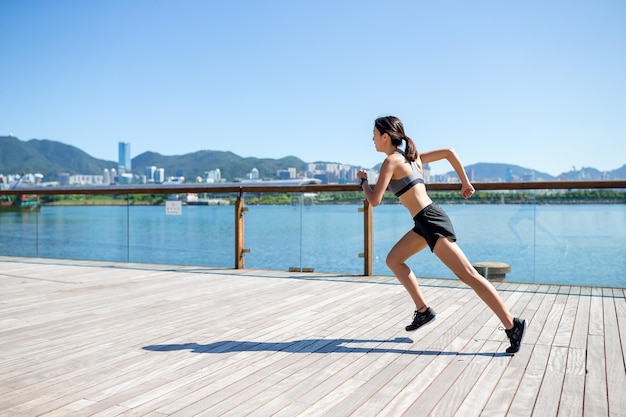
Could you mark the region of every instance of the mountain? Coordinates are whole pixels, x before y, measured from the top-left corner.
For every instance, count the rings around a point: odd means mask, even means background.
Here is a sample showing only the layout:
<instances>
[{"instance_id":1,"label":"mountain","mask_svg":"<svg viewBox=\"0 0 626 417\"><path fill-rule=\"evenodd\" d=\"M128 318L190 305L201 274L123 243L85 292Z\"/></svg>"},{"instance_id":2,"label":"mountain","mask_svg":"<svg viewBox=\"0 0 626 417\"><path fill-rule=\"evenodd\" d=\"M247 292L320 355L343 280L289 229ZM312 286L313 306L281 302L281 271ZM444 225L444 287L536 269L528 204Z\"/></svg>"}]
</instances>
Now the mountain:
<instances>
[{"instance_id":1,"label":"mountain","mask_svg":"<svg viewBox=\"0 0 626 417\"><path fill-rule=\"evenodd\" d=\"M566 180L592 180L615 179L626 179L626 165L621 166L623 167L610 171L606 172L602 172L594 168L583 167L579 170L574 170L564 173L559 176L559 179Z\"/></svg>"},{"instance_id":2,"label":"mountain","mask_svg":"<svg viewBox=\"0 0 626 417\"><path fill-rule=\"evenodd\" d=\"M626 165L614 170L603 172L593 168L584 167L580 169L562 173L555 177L549 174L515 165L498 163L478 163L471 165L465 166L468 176L476 181L489 182L512 181L536 181L571 180L597 180L626 179ZM456 176L455 171L450 171L445 175L452 176Z\"/></svg>"},{"instance_id":3,"label":"mountain","mask_svg":"<svg viewBox=\"0 0 626 417\"><path fill-rule=\"evenodd\" d=\"M621 179L626 179L626 164L621 167L615 170L611 171L612 178Z\"/></svg>"},{"instance_id":4,"label":"mountain","mask_svg":"<svg viewBox=\"0 0 626 417\"><path fill-rule=\"evenodd\" d=\"M57 180L60 173L96 175L103 173L104 169L117 168L118 162L96 159L76 147L55 141L34 139L24 142L12 136L0 136L0 174L42 173L46 182ZM257 168L261 178L276 178L276 171L293 167L302 173L308 164L294 156L288 156L280 159L244 158L230 152L204 150L184 155L166 156L153 152L146 152L132 159L132 172L139 175L145 174L145 166L155 166L165 169L166 177L181 174L191 181L209 170L220 169L222 177L229 179L244 178L253 168Z\"/></svg>"},{"instance_id":5,"label":"mountain","mask_svg":"<svg viewBox=\"0 0 626 417\"><path fill-rule=\"evenodd\" d=\"M92 157L78 148L55 141L34 139L24 142L12 136L0 136L0 174L42 173L45 181L56 181L60 173L96 175L102 174L105 169L117 168L117 162L98 159ZM307 163L293 155L278 159L258 158L244 158L231 152L203 150L183 155L166 156L153 152L145 152L132 159L133 174L144 175L146 166L155 166L165 169L166 176L182 175L190 182L208 170L220 169L222 178L232 180L245 177L253 168L257 168L261 178L274 179L277 171L293 167L300 173L306 169ZM602 172L594 168L584 168L563 173L556 177L539 171L514 165L501 163L478 163L464 167L474 181L497 181L520 180L524 181L561 179L566 180L575 180L626 179L626 164L616 170ZM453 170L445 175L456 175Z\"/></svg>"},{"instance_id":6,"label":"mountain","mask_svg":"<svg viewBox=\"0 0 626 417\"><path fill-rule=\"evenodd\" d=\"M307 164L297 157L289 156L279 159L243 158L231 152L205 150L183 155L167 156L152 152L146 152L132 159L133 173L143 174L146 166L155 166L165 169L166 176L177 175L182 175L188 180L192 180L210 170L220 169L222 178L233 179L243 179L253 168L257 168L261 178L276 178L276 171L294 167L299 172L306 170Z\"/></svg>"},{"instance_id":7,"label":"mountain","mask_svg":"<svg viewBox=\"0 0 626 417\"><path fill-rule=\"evenodd\" d=\"M534 170L515 165L499 163L477 163L465 167L467 173L470 179L474 178L474 181L499 182L502 181L544 181L553 180L557 179L549 174ZM445 175L456 175L454 171L450 171Z\"/></svg>"},{"instance_id":8,"label":"mountain","mask_svg":"<svg viewBox=\"0 0 626 417\"><path fill-rule=\"evenodd\" d=\"M34 139L24 142L12 136L2 136L0 140L0 174L43 173L45 180L56 179L59 173L84 174L101 174L105 168L116 167L115 162L101 160L91 157L83 151L73 146L50 140L42 140Z\"/></svg>"}]
</instances>

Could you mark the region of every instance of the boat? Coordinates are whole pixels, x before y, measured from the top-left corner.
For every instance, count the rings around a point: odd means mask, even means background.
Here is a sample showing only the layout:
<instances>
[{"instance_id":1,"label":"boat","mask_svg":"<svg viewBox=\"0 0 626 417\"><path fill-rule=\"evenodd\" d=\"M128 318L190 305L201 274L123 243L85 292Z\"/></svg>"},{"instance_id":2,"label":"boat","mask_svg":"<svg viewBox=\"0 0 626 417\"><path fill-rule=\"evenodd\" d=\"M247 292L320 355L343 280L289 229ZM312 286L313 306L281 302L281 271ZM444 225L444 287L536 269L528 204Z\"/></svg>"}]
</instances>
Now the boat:
<instances>
[{"instance_id":1,"label":"boat","mask_svg":"<svg viewBox=\"0 0 626 417\"><path fill-rule=\"evenodd\" d=\"M38 196L34 195L30 195L22 194L24 195L13 196L13 198L10 196L0 196L0 212L16 212L39 211L41 208L41 204Z\"/></svg>"},{"instance_id":2,"label":"boat","mask_svg":"<svg viewBox=\"0 0 626 417\"><path fill-rule=\"evenodd\" d=\"M0 212L22 212L39 211L41 208L41 203L38 195L30 194L20 194L18 195L0 195ZM4 177L0 176L0 190L7 190L12 188L5 182Z\"/></svg>"}]
</instances>

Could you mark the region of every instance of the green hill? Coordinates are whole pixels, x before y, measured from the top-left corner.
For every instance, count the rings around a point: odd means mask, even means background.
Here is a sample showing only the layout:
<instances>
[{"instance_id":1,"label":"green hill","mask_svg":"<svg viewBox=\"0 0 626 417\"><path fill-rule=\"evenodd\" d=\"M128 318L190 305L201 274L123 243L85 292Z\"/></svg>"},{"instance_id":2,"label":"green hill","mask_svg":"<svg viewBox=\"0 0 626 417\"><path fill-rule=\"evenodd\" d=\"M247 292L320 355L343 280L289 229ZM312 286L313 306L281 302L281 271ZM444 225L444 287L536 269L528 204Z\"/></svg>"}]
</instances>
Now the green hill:
<instances>
[{"instance_id":1,"label":"green hill","mask_svg":"<svg viewBox=\"0 0 626 417\"><path fill-rule=\"evenodd\" d=\"M7 174L40 173L44 175L45 181L55 181L61 173L96 175L102 174L105 169L117 168L117 162L97 159L92 157L76 147L54 141L33 139L25 142L11 136L0 136L0 173ZM257 168L262 178L275 178L278 170L294 167L300 172L306 169L306 163L297 157L289 156L279 159L244 158L230 152L204 150L183 155L167 156L152 152L146 152L132 159L133 174L144 175L146 166L155 166L165 169L166 176L183 175L188 180L193 180L207 171L219 168L223 178L229 179L244 178L253 168Z\"/></svg>"},{"instance_id":2,"label":"green hill","mask_svg":"<svg viewBox=\"0 0 626 417\"><path fill-rule=\"evenodd\" d=\"M101 174L105 168L111 168L117 166L115 162L100 160L92 157L76 147L55 141L34 139L24 142L12 136L0 137L0 173L7 174L41 173L47 181L56 180L60 173L81 174Z\"/></svg>"},{"instance_id":3,"label":"green hill","mask_svg":"<svg viewBox=\"0 0 626 417\"><path fill-rule=\"evenodd\" d=\"M306 163L300 159L293 156L275 159L244 158L230 152L204 150L188 154L173 156L166 156L151 152L146 152L132 159L133 173L144 174L146 166L155 166L165 169L166 176L183 175L187 181L191 181L205 172L211 170L220 169L222 178L231 180L244 178L253 168L257 168L261 178L276 178L276 171L292 167L301 172L306 169Z\"/></svg>"}]
</instances>

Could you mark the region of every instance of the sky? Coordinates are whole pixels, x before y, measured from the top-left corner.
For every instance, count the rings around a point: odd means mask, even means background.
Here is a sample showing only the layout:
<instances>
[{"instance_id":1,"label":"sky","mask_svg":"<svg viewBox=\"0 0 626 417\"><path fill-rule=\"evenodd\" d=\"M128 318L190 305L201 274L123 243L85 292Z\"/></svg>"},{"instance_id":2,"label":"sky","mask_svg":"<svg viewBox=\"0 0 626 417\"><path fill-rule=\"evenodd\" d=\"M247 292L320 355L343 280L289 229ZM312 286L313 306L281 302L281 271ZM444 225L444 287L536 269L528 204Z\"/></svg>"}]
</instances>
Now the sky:
<instances>
[{"instance_id":1,"label":"sky","mask_svg":"<svg viewBox=\"0 0 626 417\"><path fill-rule=\"evenodd\" d=\"M474 1L390 0L381 1L205 0L0 0L0 136L12 134L21 140L49 139L78 147L93 157L117 162L118 142L130 142L132 158L148 150L164 155L179 155L204 150L230 151L243 157L276 158L295 156L307 162L322 161L343 163L370 168L383 161L385 154L377 153L371 140L374 119L387 114L399 117L419 150L454 147L465 166L481 162L513 164L554 175L584 167L613 170L626 164L626 0L478 0ZM451 171L451 167L442 161L430 165L435 174Z\"/></svg>"}]
</instances>

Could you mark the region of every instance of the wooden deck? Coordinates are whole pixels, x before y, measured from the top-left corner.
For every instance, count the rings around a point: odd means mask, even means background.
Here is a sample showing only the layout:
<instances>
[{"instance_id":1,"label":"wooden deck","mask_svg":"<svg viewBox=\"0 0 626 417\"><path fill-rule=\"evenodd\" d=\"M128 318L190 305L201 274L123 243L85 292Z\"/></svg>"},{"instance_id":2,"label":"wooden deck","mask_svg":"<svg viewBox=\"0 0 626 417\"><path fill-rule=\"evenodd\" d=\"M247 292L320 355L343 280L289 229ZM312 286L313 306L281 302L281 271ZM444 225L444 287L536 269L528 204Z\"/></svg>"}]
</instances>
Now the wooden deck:
<instances>
[{"instance_id":1,"label":"wooden deck","mask_svg":"<svg viewBox=\"0 0 626 417\"><path fill-rule=\"evenodd\" d=\"M530 321L523 350L513 357L502 354L508 343L497 319L470 290L458 281L426 279L420 283L438 317L434 324L409 334L403 330L413 314L410 299L392 277L362 277L268 271L70 261L0 257L0 416L408 416L626 416L626 305L624 289L614 289L501 283L496 286L512 312Z\"/></svg>"}]
</instances>

